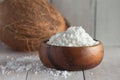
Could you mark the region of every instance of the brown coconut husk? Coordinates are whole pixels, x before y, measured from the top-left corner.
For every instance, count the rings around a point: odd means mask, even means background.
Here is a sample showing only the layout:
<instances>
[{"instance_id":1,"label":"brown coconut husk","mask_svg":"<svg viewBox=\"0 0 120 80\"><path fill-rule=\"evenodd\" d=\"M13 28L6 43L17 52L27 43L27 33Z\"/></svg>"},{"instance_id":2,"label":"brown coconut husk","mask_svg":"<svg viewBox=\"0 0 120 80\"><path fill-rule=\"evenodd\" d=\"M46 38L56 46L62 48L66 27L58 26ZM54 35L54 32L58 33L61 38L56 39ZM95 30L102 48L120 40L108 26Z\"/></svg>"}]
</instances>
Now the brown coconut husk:
<instances>
[{"instance_id":1,"label":"brown coconut husk","mask_svg":"<svg viewBox=\"0 0 120 80\"><path fill-rule=\"evenodd\" d=\"M10 47L16 50L21 51L36 51L41 42L48 39L53 35L58 32L64 31L66 30L68 25L67 26L66 22L63 17L58 11L58 10L53 7L53 5L52 5L45 0L4 0L4 1L0 3L0 37L1 41L8 45Z\"/></svg>"}]
</instances>

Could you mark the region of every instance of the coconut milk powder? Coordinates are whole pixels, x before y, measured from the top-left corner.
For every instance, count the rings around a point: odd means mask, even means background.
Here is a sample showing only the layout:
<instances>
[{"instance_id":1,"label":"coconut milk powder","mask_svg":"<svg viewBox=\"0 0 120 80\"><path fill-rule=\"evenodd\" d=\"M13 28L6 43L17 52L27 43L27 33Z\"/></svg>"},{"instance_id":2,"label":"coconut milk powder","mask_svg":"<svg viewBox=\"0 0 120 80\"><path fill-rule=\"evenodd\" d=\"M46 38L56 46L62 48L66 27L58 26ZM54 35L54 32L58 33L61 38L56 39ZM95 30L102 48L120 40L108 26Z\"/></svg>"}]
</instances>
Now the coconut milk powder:
<instances>
[{"instance_id":1,"label":"coconut milk powder","mask_svg":"<svg viewBox=\"0 0 120 80\"><path fill-rule=\"evenodd\" d=\"M98 44L99 42L92 39L92 37L89 37L91 36L87 33L86 32L81 26L73 26L69 28L68 28L66 32L60 32L50 38L50 40L46 43L50 45L61 46L72 46L76 47L83 46L92 46Z\"/></svg>"}]
</instances>

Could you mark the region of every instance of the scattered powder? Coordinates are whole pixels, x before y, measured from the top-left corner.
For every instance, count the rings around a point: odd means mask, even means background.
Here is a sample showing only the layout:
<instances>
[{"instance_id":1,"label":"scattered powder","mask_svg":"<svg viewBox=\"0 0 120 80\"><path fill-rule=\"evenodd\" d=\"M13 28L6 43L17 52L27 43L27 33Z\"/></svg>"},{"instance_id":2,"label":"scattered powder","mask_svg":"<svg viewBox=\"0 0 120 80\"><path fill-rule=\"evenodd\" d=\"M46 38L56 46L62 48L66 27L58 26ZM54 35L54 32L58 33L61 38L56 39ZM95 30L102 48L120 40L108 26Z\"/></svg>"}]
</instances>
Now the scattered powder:
<instances>
[{"instance_id":1,"label":"scattered powder","mask_svg":"<svg viewBox=\"0 0 120 80\"><path fill-rule=\"evenodd\" d=\"M50 40L46 43L50 45L61 46L73 46L77 47L82 46L92 46L98 44L99 42L92 39L92 37L90 37L88 33L86 33L84 29L80 26L74 27L76 26L71 26L73 27L68 28L66 32L60 32L50 38Z\"/></svg>"},{"instance_id":2,"label":"scattered powder","mask_svg":"<svg viewBox=\"0 0 120 80\"><path fill-rule=\"evenodd\" d=\"M39 59L40 58L36 55L29 55L31 56L26 55L28 56L13 57L12 56L12 60L9 56L5 57L8 59L4 59L0 57L0 73L2 73L4 75L8 75L15 72L15 73L24 72L30 71L36 73L34 74L38 74L38 75L42 73L44 74L48 74L52 76L53 76L54 80L58 80L58 77L62 77L66 79L68 77L73 73L71 72L65 71L61 71L49 68L47 68L43 65ZM18 74L17 76L19 76Z\"/></svg>"}]
</instances>

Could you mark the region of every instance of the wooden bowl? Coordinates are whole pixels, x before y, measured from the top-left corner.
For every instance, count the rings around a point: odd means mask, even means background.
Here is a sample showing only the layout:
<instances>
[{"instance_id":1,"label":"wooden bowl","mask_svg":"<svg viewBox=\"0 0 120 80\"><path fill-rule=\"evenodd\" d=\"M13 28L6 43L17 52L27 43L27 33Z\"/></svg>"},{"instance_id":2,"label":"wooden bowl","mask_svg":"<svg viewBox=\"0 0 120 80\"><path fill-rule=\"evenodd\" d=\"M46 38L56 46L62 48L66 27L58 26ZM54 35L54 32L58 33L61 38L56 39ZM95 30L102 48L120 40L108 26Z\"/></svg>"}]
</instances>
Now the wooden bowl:
<instances>
[{"instance_id":1,"label":"wooden bowl","mask_svg":"<svg viewBox=\"0 0 120 80\"><path fill-rule=\"evenodd\" d=\"M76 71L85 69L89 69L94 67L98 65L102 60L103 59L104 51L102 43L99 40L99 44L93 46L81 47L69 47L57 46L53 46L49 45L45 42L42 43L39 48L39 56L42 62L46 67L53 68L60 70Z\"/></svg>"}]
</instances>

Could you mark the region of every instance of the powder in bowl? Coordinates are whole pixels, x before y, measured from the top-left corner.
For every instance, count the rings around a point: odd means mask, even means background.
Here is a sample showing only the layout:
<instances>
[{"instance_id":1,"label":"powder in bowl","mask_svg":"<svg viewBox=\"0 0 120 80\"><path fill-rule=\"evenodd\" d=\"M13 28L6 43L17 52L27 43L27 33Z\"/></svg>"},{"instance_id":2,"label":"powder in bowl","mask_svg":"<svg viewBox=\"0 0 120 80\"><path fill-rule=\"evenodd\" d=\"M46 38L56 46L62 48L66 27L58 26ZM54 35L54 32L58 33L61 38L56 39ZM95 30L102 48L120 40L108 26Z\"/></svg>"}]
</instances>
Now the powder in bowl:
<instances>
[{"instance_id":1,"label":"powder in bowl","mask_svg":"<svg viewBox=\"0 0 120 80\"><path fill-rule=\"evenodd\" d=\"M85 46L91 46L96 45L100 42L93 40L93 38L87 33L86 32L81 26L72 26L68 28L67 31L63 32L60 32L51 37L47 43L47 44L51 45L60 46L70 46L68 47L72 46L76 47Z\"/></svg>"}]
</instances>

